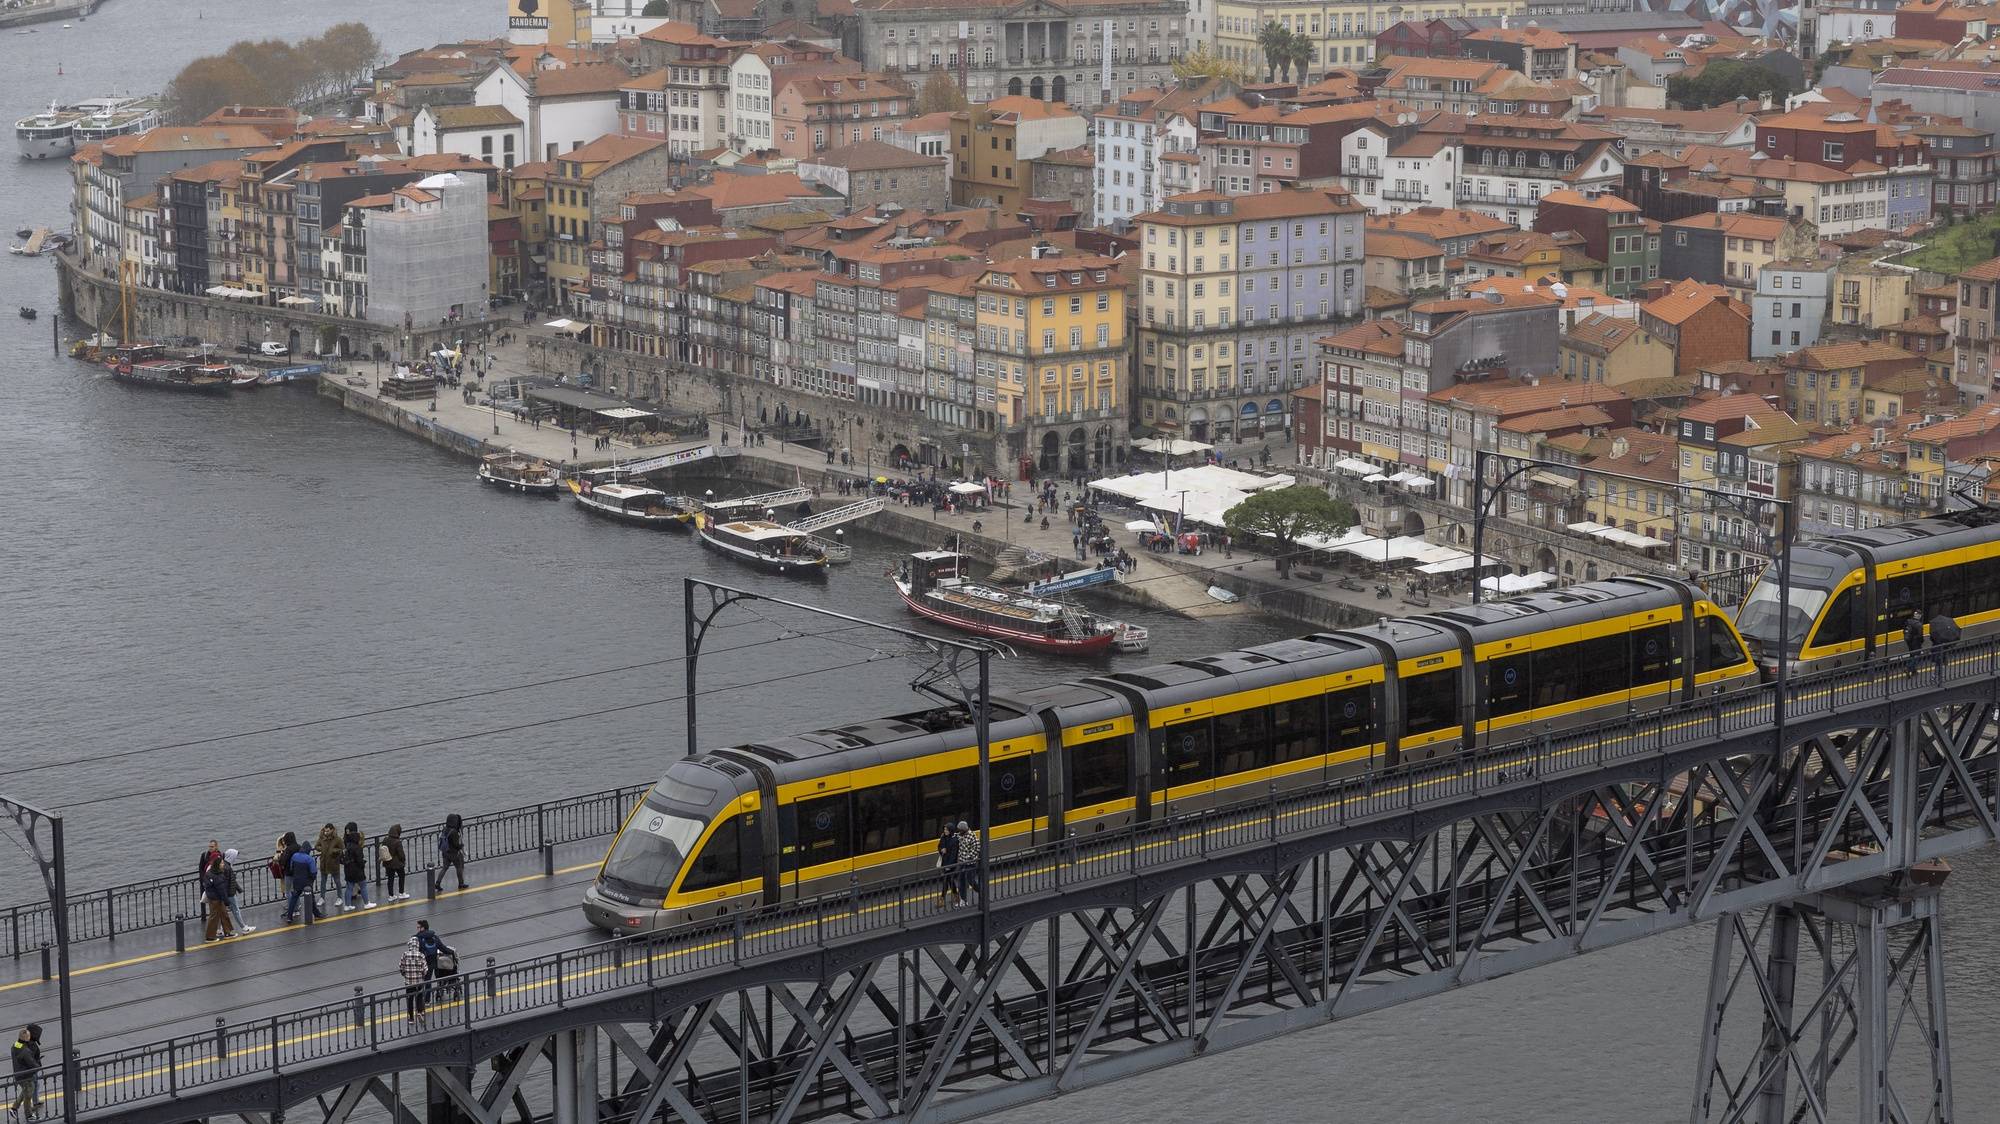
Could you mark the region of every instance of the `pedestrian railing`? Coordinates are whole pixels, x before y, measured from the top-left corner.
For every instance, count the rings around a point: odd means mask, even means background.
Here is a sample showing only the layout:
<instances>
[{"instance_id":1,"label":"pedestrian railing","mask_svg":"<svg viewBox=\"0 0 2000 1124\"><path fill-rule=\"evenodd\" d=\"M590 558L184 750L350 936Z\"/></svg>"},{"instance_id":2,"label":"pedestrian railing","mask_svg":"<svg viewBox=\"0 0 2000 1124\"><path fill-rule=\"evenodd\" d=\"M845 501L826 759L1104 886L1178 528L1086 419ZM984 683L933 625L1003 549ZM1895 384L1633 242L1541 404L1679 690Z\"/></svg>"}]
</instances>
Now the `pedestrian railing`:
<instances>
[{"instance_id":1,"label":"pedestrian railing","mask_svg":"<svg viewBox=\"0 0 2000 1124\"><path fill-rule=\"evenodd\" d=\"M468 863L541 851L545 873L552 869L554 848L613 834L650 786L634 785L465 818L462 833ZM69 895L68 922L70 943L114 938L120 934L202 918L204 907L196 873L191 871ZM55 944L54 914L48 902L7 906L0 914L0 951L17 958ZM238 859L239 909L285 900L287 885L267 872L271 852L243 851ZM442 865L439 843L445 828L440 822L405 830L402 836L408 877L422 879ZM372 882L384 878L378 855L379 835L370 837L366 859ZM310 847L317 832L302 835L300 843Z\"/></svg>"},{"instance_id":2,"label":"pedestrian railing","mask_svg":"<svg viewBox=\"0 0 2000 1124\"><path fill-rule=\"evenodd\" d=\"M377 1049L425 1035L459 1033L614 992L653 987L688 973L737 968L903 928L953 912L940 888L944 874L934 871L799 901L780 903L655 934L613 938L502 965L489 958L482 969L467 961L451 995L424 989L428 1010L412 1019L412 990L400 985L369 992L357 985L351 998L235 1026L218 1017L213 1029L78 1060L79 1113L85 1114L228 1083L269 1078L328 1057ZM976 892L988 908L1144 876L1201 859L1271 844L1284 837L1408 815L1419 809L1449 806L1483 794L1588 776L1620 763L1722 742L1774 724L1778 694L1770 684L1571 731L1399 768L1369 772L1179 817L988 857L986 879ZM1912 686L1911 671L1903 661L1881 661L1794 680L1786 704L1789 717L1833 715L1883 701ZM1927 689L2000 677L2000 640L1946 648L1937 671L1927 668L1914 685ZM1950 806L1931 809L1934 816L1956 815L1975 794L1963 794ZM44 1070L44 1093L60 1087L57 1064Z\"/></svg>"}]
</instances>

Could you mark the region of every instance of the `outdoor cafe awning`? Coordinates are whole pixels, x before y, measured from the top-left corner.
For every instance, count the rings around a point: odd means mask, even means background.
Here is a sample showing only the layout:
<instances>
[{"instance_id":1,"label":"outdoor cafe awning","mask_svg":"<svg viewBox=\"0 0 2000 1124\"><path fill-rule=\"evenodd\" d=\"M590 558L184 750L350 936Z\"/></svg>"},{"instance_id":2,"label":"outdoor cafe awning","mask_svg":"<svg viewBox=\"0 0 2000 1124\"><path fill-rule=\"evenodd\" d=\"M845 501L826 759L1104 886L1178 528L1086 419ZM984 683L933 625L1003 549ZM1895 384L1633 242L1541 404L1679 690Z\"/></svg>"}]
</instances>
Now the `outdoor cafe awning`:
<instances>
[{"instance_id":1,"label":"outdoor cafe awning","mask_svg":"<svg viewBox=\"0 0 2000 1124\"><path fill-rule=\"evenodd\" d=\"M312 299L304 297L293 296L279 299L278 304L288 306L308 306L318 303Z\"/></svg>"},{"instance_id":2,"label":"outdoor cafe awning","mask_svg":"<svg viewBox=\"0 0 2000 1124\"><path fill-rule=\"evenodd\" d=\"M1503 574L1481 579L1480 584L1483 590L1505 593L1523 592L1542 588L1553 583L1557 580L1554 575L1546 572L1539 571L1525 575Z\"/></svg>"},{"instance_id":3,"label":"outdoor cafe awning","mask_svg":"<svg viewBox=\"0 0 2000 1124\"><path fill-rule=\"evenodd\" d=\"M984 494L987 490L984 485L971 482L958 482L950 485L949 489L952 493L962 495L971 495Z\"/></svg>"},{"instance_id":4,"label":"outdoor cafe awning","mask_svg":"<svg viewBox=\"0 0 2000 1124\"><path fill-rule=\"evenodd\" d=\"M1472 568L1472 556L1466 555L1461 557L1438 562L1422 564L1417 567L1418 572L1434 575L1458 572Z\"/></svg>"},{"instance_id":5,"label":"outdoor cafe awning","mask_svg":"<svg viewBox=\"0 0 2000 1124\"><path fill-rule=\"evenodd\" d=\"M576 326L576 322L566 318L560 318L546 323L542 326L560 330L570 329Z\"/></svg>"},{"instance_id":6,"label":"outdoor cafe awning","mask_svg":"<svg viewBox=\"0 0 2000 1124\"><path fill-rule=\"evenodd\" d=\"M1378 472L1377 468L1368 462L1354 458L1345 458L1338 461L1333 467L1343 472L1360 476L1366 476Z\"/></svg>"}]
</instances>

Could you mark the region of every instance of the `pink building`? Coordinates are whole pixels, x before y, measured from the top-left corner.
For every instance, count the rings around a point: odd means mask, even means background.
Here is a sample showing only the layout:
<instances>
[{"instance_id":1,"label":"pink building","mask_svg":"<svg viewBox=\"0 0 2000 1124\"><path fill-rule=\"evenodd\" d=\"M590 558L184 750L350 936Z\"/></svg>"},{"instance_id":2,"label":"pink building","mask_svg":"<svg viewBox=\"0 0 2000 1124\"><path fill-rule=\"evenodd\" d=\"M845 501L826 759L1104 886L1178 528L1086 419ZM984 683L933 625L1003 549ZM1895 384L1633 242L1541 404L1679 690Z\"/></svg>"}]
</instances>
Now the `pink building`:
<instances>
[{"instance_id":1,"label":"pink building","mask_svg":"<svg viewBox=\"0 0 2000 1124\"><path fill-rule=\"evenodd\" d=\"M881 74L858 73L854 74L819 74L789 78L776 93L772 103L773 145L782 155L807 158L838 144L884 139L884 132L912 117L915 93L904 81Z\"/></svg>"}]
</instances>

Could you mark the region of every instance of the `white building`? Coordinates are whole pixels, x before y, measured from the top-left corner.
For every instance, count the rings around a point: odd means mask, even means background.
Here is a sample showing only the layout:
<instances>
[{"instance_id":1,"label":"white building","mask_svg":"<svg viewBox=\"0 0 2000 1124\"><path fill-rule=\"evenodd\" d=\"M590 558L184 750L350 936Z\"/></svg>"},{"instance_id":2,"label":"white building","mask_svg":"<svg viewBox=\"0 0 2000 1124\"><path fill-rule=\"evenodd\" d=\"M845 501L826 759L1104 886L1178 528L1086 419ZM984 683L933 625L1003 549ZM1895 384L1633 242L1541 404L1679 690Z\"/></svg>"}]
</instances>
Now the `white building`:
<instances>
[{"instance_id":1,"label":"white building","mask_svg":"<svg viewBox=\"0 0 2000 1124\"><path fill-rule=\"evenodd\" d=\"M1240 87L1224 79L1211 79L1196 84L1176 83L1165 87L1139 90L1114 100L1095 116L1095 185L1092 214L1101 226L1129 221L1135 215L1159 209L1167 196L1191 189L1178 167L1172 174L1162 164L1168 154L1196 154L1198 150L1198 107L1235 94Z\"/></svg>"},{"instance_id":2,"label":"white building","mask_svg":"<svg viewBox=\"0 0 2000 1124\"><path fill-rule=\"evenodd\" d=\"M452 106L425 106L417 112L411 125L408 152L412 155L426 155L451 152L479 158L504 170L526 161L521 155L529 150L524 124L512 111L501 105L456 105Z\"/></svg>"},{"instance_id":3,"label":"white building","mask_svg":"<svg viewBox=\"0 0 2000 1124\"><path fill-rule=\"evenodd\" d=\"M1766 264L1756 278L1757 297L1749 302L1752 308L1751 357L1772 358L1814 344L1819 340L1831 299L1834 266L1830 263L1798 261L1776 261Z\"/></svg>"},{"instance_id":4,"label":"white building","mask_svg":"<svg viewBox=\"0 0 2000 1124\"><path fill-rule=\"evenodd\" d=\"M775 148L772 118L773 99L778 89L790 78L814 74L859 72L860 63L842 58L815 44L792 42L762 42L751 45L728 66L726 106L727 121L726 138L729 147L744 151Z\"/></svg>"},{"instance_id":5,"label":"white building","mask_svg":"<svg viewBox=\"0 0 2000 1124\"><path fill-rule=\"evenodd\" d=\"M1455 187L1459 149L1451 137L1423 132L1399 142L1387 127L1364 126L1342 138L1340 168L1356 198L1375 214L1399 214L1422 206L1457 207Z\"/></svg>"},{"instance_id":6,"label":"white building","mask_svg":"<svg viewBox=\"0 0 2000 1124\"><path fill-rule=\"evenodd\" d=\"M507 66L498 66L474 87L474 105L503 107L525 126L527 154L522 162L550 159L606 134L619 131L619 89L630 77L625 67L609 64L592 64L537 71L529 78Z\"/></svg>"}]
</instances>

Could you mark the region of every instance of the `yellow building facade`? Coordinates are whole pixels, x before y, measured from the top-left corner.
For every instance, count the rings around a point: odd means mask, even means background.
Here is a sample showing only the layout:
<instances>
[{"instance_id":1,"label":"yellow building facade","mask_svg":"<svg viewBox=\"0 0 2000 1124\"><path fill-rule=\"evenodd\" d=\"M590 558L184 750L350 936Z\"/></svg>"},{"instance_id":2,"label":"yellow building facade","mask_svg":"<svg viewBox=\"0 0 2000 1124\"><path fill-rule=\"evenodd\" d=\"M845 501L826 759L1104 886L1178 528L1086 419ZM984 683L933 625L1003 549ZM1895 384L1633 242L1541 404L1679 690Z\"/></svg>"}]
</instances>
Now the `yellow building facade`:
<instances>
[{"instance_id":1,"label":"yellow building facade","mask_svg":"<svg viewBox=\"0 0 2000 1124\"><path fill-rule=\"evenodd\" d=\"M1216 47L1222 58L1238 64L1259 81L1268 69L1258 38L1261 29L1272 22L1305 36L1314 44L1314 56L1306 70L1316 76L1331 68L1359 64L1374 59L1376 36L1398 21L1420 22L1431 18L1524 16L1529 8L1524 0L1490 0L1392 6L1386 3L1241 3L1224 0L1216 5Z\"/></svg>"},{"instance_id":2,"label":"yellow building facade","mask_svg":"<svg viewBox=\"0 0 2000 1124\"><path fill-rule=\"evenodd\" d=\"M1130 371L1126 332L1127 284L1117 260L1091 255L1015 259L986 268L975 285L978 367L993 380L997 410L1004 426L1018 433L1020 454L1046 472L1102 468L1123 440Z\"/></svg>"}]
</instances>

